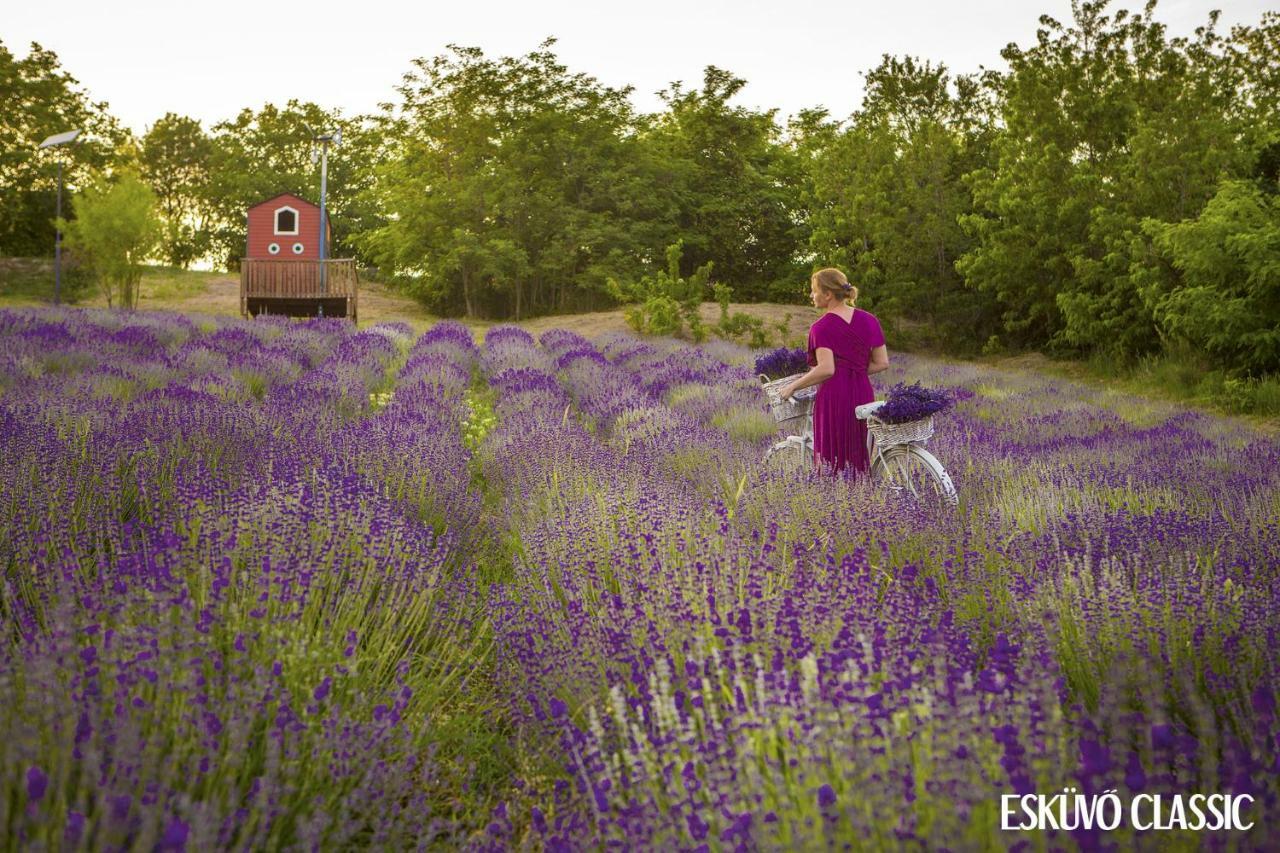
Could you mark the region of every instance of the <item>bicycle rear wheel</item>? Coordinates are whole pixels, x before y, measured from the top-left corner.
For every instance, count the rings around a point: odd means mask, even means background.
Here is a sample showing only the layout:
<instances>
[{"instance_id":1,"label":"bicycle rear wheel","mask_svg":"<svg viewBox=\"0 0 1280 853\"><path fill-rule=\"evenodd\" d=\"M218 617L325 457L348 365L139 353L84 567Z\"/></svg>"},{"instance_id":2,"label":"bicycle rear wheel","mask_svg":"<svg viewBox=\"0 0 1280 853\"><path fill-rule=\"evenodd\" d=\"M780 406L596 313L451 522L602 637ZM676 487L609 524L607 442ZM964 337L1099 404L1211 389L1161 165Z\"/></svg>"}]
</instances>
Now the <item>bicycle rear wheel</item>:
<instances>
[{"instance_id":1,"label":"bicycle rear wheel","mask_svg":"<svg viewBox=\"0 0 1280 853\"><path fill-rule=\"evenodd\" d=\"M949 476L939 461L925 449L909 444L892 446L874 458L873 473L886 481L890 488L918 503L929 508L952 508L958 505L958 496Z\"/></svg>"},{"instance_id":2,"label":"bicycle rear wheel","mask_svg":"<svg viewBox=\"0 0 1280 853\"><path fill-rule=\"evenodd\" d=\"M811 471L813 466L813 450L812 446L796 438L792 438L774 445L766 454L763 461L767 470L787 476Z\"/></svg>"}]
</instances>

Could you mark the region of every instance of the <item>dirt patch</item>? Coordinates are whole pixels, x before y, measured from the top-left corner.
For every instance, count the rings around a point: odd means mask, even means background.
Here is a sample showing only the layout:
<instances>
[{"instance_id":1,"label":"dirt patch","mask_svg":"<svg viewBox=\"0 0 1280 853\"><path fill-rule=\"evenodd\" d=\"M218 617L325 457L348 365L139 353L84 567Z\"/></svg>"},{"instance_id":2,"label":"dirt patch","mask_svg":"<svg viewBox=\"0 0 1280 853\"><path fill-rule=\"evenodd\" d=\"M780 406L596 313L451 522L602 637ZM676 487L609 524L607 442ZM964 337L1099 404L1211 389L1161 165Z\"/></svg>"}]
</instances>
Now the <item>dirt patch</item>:
<instances>
[{"instance_id":1,"label":"dirt patch","mask_svg":"<svg viewBox=\"0 0 1280 853\"><path fill-rule=\"evenodd\" d=\"M358 301L359 325L363 327L381 322L403 321L409 323L416 331L421 332L440 319L429 313L420 303L390 290L385 285L378 283L360 283Z\"/></svg>"}]
</instances>

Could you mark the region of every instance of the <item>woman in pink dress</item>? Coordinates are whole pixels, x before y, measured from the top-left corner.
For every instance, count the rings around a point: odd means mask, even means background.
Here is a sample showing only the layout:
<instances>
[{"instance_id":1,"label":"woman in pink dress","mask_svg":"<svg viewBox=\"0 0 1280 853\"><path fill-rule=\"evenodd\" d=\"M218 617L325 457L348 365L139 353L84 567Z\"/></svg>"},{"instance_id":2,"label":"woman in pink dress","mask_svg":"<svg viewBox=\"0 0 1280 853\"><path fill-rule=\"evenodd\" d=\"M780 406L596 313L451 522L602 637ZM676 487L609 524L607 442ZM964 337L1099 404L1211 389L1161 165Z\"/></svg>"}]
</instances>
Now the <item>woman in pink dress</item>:
<instances>
[{"instance_id":1,"label":"woman in pink dress","mask_svg":"<svg viewBox=\"0 0 1280 853\"><path fill-rule=\"evenodd\" d=\"M855 407L876 400L869 375L885 370L889 362L883 334L877 317L853 306L858 291L837 268L825 268L811 276L811 298L815 307L824 312L810 328L808 343L808 362L812 369L780 391L784 399L801 389L819 384L813 408L815 464L832 473L865 472L869 466L866 444L866 424L855 417Z\"/></svg>"}]
</instances>

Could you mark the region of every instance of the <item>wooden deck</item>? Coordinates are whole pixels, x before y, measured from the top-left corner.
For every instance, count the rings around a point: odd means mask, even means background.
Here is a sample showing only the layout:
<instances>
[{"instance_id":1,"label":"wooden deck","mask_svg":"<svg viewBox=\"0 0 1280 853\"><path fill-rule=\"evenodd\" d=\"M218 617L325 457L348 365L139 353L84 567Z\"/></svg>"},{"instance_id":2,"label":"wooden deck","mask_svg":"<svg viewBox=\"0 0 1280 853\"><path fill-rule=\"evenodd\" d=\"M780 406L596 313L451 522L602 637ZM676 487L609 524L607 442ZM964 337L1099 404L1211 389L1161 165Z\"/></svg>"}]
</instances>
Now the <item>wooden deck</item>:
<instances>
[{"instance_id":1,"label":"wooden deck","mask_svg":"<svg viewBox=\"0 0 1280 853\"><path fill-rule=\"evenodd\" d=\"M240 269L240 299L242 316L249 317L264 313L292 316L341 316L356 321L358 313L358 281L354 259L305 260L304 259L242 259Z\"/></svg>"}]
</instances>

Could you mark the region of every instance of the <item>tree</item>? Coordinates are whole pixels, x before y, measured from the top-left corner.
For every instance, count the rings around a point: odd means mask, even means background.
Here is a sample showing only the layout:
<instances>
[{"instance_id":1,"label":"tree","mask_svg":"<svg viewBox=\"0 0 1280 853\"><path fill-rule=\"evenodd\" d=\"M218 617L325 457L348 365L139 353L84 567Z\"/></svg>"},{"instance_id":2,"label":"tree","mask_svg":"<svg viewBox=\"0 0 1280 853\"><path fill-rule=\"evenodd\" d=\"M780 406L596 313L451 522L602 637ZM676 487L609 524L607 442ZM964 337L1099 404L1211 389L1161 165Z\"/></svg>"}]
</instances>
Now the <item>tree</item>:
<instances>
[{"instance_id":1,"label":"tree","mask_svg":"<svg viewBox=\"0 0 1280 853\"><path fill-rule=\"evenodd\" d=\"M268 103L259 110L243 109L235 118L214 124L208 178L200 208L207 227L210 249L225 268L236 269L245 247L245 214L248 207L282 192L291 192L319 204L320 164L313 161L314 137L321 132L342 131L342 146L329 148L326 208L332 231L331 258L355 252L352 235L375 228L382 222L381 213L358 202L367 188L381 142L371 124L362 118L344 119L339 111L325 109L312 103L291 100L282 108Z\"/></svg>"},{"instance_id":2,"label":"tree","mask_svg":"<svg viewBox=\"0 0 1280 853\"><path fill-rule=\"evenodd\" d=\"M155 192L163 224L162 255L168 263L185 268L208 250L208 232L204 229L213 144L197 120L168 113L153 124L142 139L139 155L141 174Z\"/></svg>"},{"instance_id":3,"label":"tree","mask_svg":"<svg viewBox=\"0 0 1280 853\"><path fill-rule=\"evenodd\" d=\"M68 245L84 259L97 277L110 307L118 305L132 310L138 306L138 287L144 262L157 246L161 225L156 212L156 197L150 187L133 172L125 171L114 182L103 179L87 188L72 201L76 220L62 224L68 235Z\"/></svg>"},{"instance_id":4,"label":"tree","mask_svg":"<svg viewBox=\"0 0 1280 853\"><path fill-rule=\"evenodd\" d=\"M824 264L844 267L860 287L860 302L875 309L892 328L904 323L924 327L951 347L971 347L990 333L994 319L993 299L966 287L954 263L973 244L957 221L972 210L972 198L961 177L986 161L992 124L979 82L970 76L952 79L945 67L913 59L886 56L867 76L867 95L847 130L826 132L824 142L809 160L813 191L811 247Z\"/></svg>"},{"instance_id":5,"label":"tree","mask_svg":"<svg viewBox=\"0 0 1280 853\"><path fill-rule=\"evenodd\" d=\"M1174 220L1195 214L1211 196L1220 177L1243 164L1238 123L1232 118L1234 95L1212 19L1192 41L1166 38L1164 27L1153 19L1154 2L1137 16L1121 11L1109 16L1103 2L1073 2L1074 22L1067 27L1045 15L1034 47L1024 51L1012 45L1003 52L1011 71L997 82L1003 128L995 140L993 161L970 174L976 211L961 220L976 244L957 264L968 283L995 296L1003 309L1002 334L1010 344L1131 355L1151 351L1159 345L1154 319L1138 295L1131 271L1141 251L1141 222L1147 218Z\"/></svg>"},{"instance_id":6,"label":"tree","mask_svg":"<svg viewBox=\"0 0 1280 853\"><path fill-rule=\"evenodd\" d=\"M0 255L32 256L52 254L54 246L54 218L58 160L64 163L64 184L71 189L86 181L93 171L109 167L114 160L114 150L129 136L107 112L107 103L91 101L75 79L62 69L56 54L33 43L27 56L19 61L0 41L0 151ZM38 146L47 136L77 128L86 131L75 145L39 150Z\"/></svg>"},{"instance_id":7,"label":"tree","mask_svg":"<svg viewBox=\"0 0 1280 853\"><path fill-rule=\"evenodd\" d=\"M678 80L660 94L667 108L643 133L643 140L655 150L676 205L675 237L683 240L686 248L682 269L686 275L709 262L715 266L716 278L732 285L743 298L754 300L796 288L807 237L804 213L795 190L803 181L803 164L794 150L785 144L775 120L776 111L756 112L729 103L745 86L747 81L713 65L705 68L702 89L686 90Z\"/></svg>"},{"instance_id":8,"label":"tree","mask_svg":"<svg viewBox=\"0 0 1280 853\"><path fill-rule=\"evenodd\" d=\"M1280 371L1280 197L1273 178L1266 189L1251 181L1225 181L1197 218L1173 224L1148 218L1142 227L1160 255L1157 262L1148 264L1139 280L1142 299L1156 319L1163 337L1213 355L1228 371L1257 375Z\"/></svg>"},{"instance_id":9,"label":"tree","mask_svg":"<svg viewBox=\"0 0 1280 853\"><path fill-rule=\"evenodd\" d=\"M390 151L364 201L388 215L385 224L361 235L359 245L385 270L397 276L413 294L438 311L518 318L541 312L606 304L606 280L632 272L660 249L665 233L651 224L665 215L650 161L630 130L632 117L626 91L604 87L588 76L571 73L556 59L549 40L525 57L488 59L479 48L450 47L450 54L417 60L400 91L402 103L382 117L381 130Z\"/></svg>"}]
</instances>

